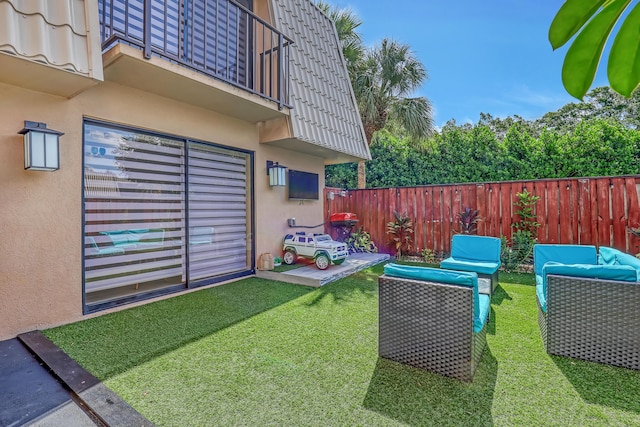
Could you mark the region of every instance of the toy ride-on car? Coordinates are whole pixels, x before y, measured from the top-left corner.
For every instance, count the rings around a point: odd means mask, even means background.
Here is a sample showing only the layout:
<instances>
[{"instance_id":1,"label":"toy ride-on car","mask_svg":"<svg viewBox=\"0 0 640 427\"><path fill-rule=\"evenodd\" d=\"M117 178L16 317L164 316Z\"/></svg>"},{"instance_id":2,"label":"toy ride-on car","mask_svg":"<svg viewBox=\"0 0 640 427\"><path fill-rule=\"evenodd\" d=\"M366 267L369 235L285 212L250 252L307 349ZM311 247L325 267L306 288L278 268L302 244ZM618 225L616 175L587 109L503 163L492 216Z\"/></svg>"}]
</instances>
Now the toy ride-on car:
<instances>
[{"instance_id":1,"label":"toy ride-on car","mask_svg":"<svg viewBox=\"0 0 640 427\"><path fill-rule=\"evenodd\" d=\"M347 247L345 243L334 241L328 234L309 234L302 232L298 232L294 235L288 234L284 237L283 252L283 262L288 265L294 264L299 257L313 259L317 268L323 270L329 267L332 263L338 265L342 264L348 255Z\"/></svg>"}]
</instances>

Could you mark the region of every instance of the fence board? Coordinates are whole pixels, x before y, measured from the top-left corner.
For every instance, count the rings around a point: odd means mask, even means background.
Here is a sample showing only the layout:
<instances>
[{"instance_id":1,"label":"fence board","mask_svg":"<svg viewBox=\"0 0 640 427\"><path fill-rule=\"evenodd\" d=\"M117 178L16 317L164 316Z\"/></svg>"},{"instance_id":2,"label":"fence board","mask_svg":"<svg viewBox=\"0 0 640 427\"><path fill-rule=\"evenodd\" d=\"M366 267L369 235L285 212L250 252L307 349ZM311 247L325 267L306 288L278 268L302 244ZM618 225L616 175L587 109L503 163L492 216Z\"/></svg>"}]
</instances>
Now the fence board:
<instances>
[{"instance_id":1,"label":"fence board","mask_svg":"<svg viewBox=\"0 0 640 427\"><path fill-rule=\"evenodd\" d=\"M608 180L598 180L596 184L597 192L597 209L598 245L611 246L611 222L610 209L609 184Z\"/></svg>"},{"instance_id":2,"label":"fence board","mask_svg":"<svg viewBox=\"0 0 640 427\"><path fill-rule=\"evenodd\" d=\"M450 186L444 186L442 193L442 202L441 206L442 212L442 241L445 251L450 252L450 244L451 236L453 232L452 227L452 218L453 212L452 201L454 200L455 194L454 187Z\"/></svg>"},{"instance_id":3,"label":"fence board","mask_svg":"<svg viewBox=\"0 0 640 427\"><path fill-rule=\"evenodd\" d=\"M546 188L545 181L538 181L528 184L534 188L528 190L540 198L536 204L535 208L536 222L540 224L537 236L540 243L548 243L548 228L546 207L547 205Z\"/></svg>"},{"instance_id":4,"label":"fence board","mask_svg":"<svg viewBox=\"0 0 640 427\"><path fill-rule=\"evenodd\" d=\"M421 187L417 187L415 190L415 233L417 245L421 250L428 247L426 241L425 227L425 223L426 217L424 209L424 189Z\"/></svg>"},{"instance_id":5,"label":"fence board","mask_svg":"<svg viewBox=\"0 0 640 427\"><path fill-rule=\"evenodd\" d=\"M623 248L624 252L628 250L627 246L626 237L627 232L626 228L627 220L627 214L625 208L624 193L625 189L624 178L613 178L611 181L611 206L612 226L613 246L617 248Z\"/></svg>"},{"instance_id":6,"label":"fence board","mask_svg":"<svg viewBox=\"0 0 640 427\"><path fill-rule=\"evenodd\" d=\"M425 246L431 249L435 252L441 250L435 246L434 233L433 196L435 189L432 187L424 189L425 207L425 225L424 229L425 235Z\"/></svg>"},{"instance_id":7,"label":"fence board","mask_svg":"<svg viewBox=\"0 0 640 427\"><path fill-rule=\"evenodd\" d=\"M640 196L639 192L640 184L640 180L636 178L625 178L625 192L628 202L628 228L640 228ZM628 250L632 253L636 253L640 252L640 238L635 236L628 231L627 235L629 239L628 242Z\"/></svg>"},{"instance_id":8,"label":"fence board","mask_svg":"<svg viewBox=\"0 0 640 427\"><path fill-rule=\"evenodd\" d=\"M511 239L511 225L513 220L512 211L511 188L511 183L507 182L499 185L500 192L501 210L501 216L500 214L501 222L501 235L505 236L509 239Z\"/></svg>"},{"instance_id":9,"label":"fence board","mask_svg":"<svg viewBox=\"0 0 640 427\"><path fill-rule=\"evenodd\" d=\"M585 242L594 242L592 235L592 215L590 189L590 181L585 179L580 179L578 182L578 194L577 198L578 202L579 232L579 237L578 244L589 244Z\"/></svg>"},{"instance_id":10,"label":"fence board","mask_svg":"<svg viewBox=\"0 0 640 427\"><path fill-rule=\"evenodd\" d=\"M485 218L489 217L490 225L490 229L487 235L496 237L501 235L500 230L500 222L503 214L500 208L500 188L493 185L489 184L488 194L490 203L489 209Z\"/></svg>"},{"instance_id":11,"label":"fence board","mask_svg":"<svg viewBox=\"0 0 640 427\"><path fill-rule=\"evenodd\" d=\"M478 184L476 187L476 205L471 207L478 210L479 216L482 219L477 223L478 235L487 235L486 224L487 213L486 196L485 186L482 184Z\"/></svg>"},{"instance_id":12,"label":"fence board","mask_svg":"<svg viewBox=\"0 0 640 427\"><path fill-rule=\"evenodd\" d=\"M433 221L434 227L433 231L434 237L434 245L441 251L446 251L445 247L443 243L442 234L442 224L443 220L442 207L442 196L443 188L441 187L435 190L433 196Z\"/></svg>"},{"instance_id":13,"label":"fence board","mask_svg":"<svg viewBox=\"0 0 640 427\"><path fill-rule=\"evenodd\" d=\"M573 218L574 218L572 209L573 205L572 197L571 185L573 181L567 181L565 182L558 182L558 193L559 204L558 209L560 217L558 219L558 225L560 228L559 242L568 242L573 243Z\"/></svg>"},{"instance_id":14,"label":"fence board","mask_svg":"<svg viewBox=\"0 0 640 427\"><path fill-rule=\"evenodd\" d=\"M547 234L546 243L556 244L559 243L559 230L558 228L560 224L559 206L558 183L557 181L546 181L546 206L547 212L545 221ZM537 221L541 224L544 224L539 220Z\"/></svg>"},{"instance_id":15,"label":"fence board","mask_svg":"<svg viewBox=\"0 0 640 427\"><path fill-rule=\"evenodd\" d=\"M537 221L544 225L539 234L539 242L605 245L632 253L640 251L640 238L632 236L627 229L640 227L640 175L633 176L527 181L499 182L378 189L349 190L345 198L337 196L333 201L327 201L326 220L334 212L355 212L360 219L360 223L371 236L382 252L393 252L387 244L386 224L393 220L393 211L407 212L414 221L414 244L416 248L428 248L439 254L449 250L451 236L458 228L456 215L466 207L479 210L479 215L483 220L478 226L479 235L504 236L511 238L511 224L517 219L513 213L515 194L526 189L541 197L535 208ZM336 195L341 190L327 188L324 192L333 191Z\"/></svg>"}]
</instances>

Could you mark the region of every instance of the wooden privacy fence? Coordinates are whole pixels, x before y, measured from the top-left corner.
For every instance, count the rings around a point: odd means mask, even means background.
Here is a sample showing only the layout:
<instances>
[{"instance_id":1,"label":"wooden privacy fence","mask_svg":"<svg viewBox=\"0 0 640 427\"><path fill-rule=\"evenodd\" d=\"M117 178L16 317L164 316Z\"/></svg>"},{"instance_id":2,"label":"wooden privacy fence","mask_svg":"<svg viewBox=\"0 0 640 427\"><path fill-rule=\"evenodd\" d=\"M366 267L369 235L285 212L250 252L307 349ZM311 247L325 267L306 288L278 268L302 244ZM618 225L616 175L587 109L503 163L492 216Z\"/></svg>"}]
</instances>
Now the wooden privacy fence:
<instances>
[{"instance_id":1,"label":"wooden privacy fence","mask_svg":"<svg viewBox=\"0 0 640 427\"><path fill-rule=\"evenodd\" d=\"M516 194L527 190L540 198L535 207L537 222L541 224L538 230L538 242L610 246L634 254L640 251L640 239L629 233L629 228L640 228L640 175L612 177L553 179L407 187L349 190L340 195L340 189L325 188L325 216L328 221L331 213L348 212L356 213L360 221L354 229L362 225L382 252L390 252L386 224L394 219L393 212L406 213L413 221L415 234L412 252L418 253L426 247L437 253L449 253L451 237L460 230L456 216L466 207L479 210L478 234L499 237L503 235L510 239L512 234L512 224L518 220L513 204L517 199ZM325 231L337 237L336 230L327 222ZM334 193L332 201L329 193Z\"/></svg>"}]
</instances>

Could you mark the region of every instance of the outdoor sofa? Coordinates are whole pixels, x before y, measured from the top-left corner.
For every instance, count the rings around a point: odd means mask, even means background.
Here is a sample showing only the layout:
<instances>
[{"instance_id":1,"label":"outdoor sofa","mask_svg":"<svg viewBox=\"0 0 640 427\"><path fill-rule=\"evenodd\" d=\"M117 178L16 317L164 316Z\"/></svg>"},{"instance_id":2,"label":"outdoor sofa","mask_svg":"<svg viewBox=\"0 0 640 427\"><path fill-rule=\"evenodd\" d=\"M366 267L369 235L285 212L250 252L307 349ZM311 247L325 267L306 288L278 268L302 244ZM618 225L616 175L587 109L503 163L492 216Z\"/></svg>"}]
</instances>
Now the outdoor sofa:
<instances>
[{"instance_id":1,"label":"outdoor sofa","mask_svg":"<svg viewBox=\"0 0 640 427\"><path fill-rule=\"evenodd\" d=\"M549 354L571 357L634 369L640 369L640 260L613 248L600 247L599 253L594 246L537 244L534 248L534 265L538 311L538 320L544 345Z\"/></svg>"},{"instance_id":2,"label":"outdoor sofa","mask_svg":"<svg viewBox=\"0 0 640 427\"><path fill-rule=\"evenodd\" d=\"M486 343L486 330L489 319L490 296L478 293L478 278L476 273L444 270L431 268L388 264L379 278L379 353L380 357L466 381L472 380Z\"/></svg>"},{"instance_id":3,"label":"outdoor sofa","mask_svg":"<svg viewBox=\"0 0 640 427\"><path fill-rule=\"evenodd\" d=\"M488 292L492 296L498 283L498 270L501 264L500 258L501 246L501 240L495 237L460 234L453 235L451 249L451 256L441 262L441 268L460 271L476 272L479 277L490 281Z\"/></svg>"}]
</instances>

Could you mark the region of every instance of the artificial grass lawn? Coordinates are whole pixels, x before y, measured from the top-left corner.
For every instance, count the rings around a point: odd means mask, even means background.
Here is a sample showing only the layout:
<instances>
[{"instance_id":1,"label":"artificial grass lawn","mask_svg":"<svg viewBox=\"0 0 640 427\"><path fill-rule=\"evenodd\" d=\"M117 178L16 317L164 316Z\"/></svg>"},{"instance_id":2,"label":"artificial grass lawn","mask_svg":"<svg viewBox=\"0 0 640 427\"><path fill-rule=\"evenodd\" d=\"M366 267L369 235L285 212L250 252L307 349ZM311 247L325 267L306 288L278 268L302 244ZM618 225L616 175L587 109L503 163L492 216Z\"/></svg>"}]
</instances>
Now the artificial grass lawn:
<instances>
[{"instance_id":1,"label":"artificial grass lawn","mask_svg":"<svg viewBox=\"0 0 640 427\"><path fill-rule=\"evenodd\" d=\"M542 425L583 426L640 425L640 372L546 355L537 326L535 295L531 274L500 275L500 285L494 294L485 351L473 383L466 383L377 358L377 277L383 271L380 265L315 290L289 284L252 278L45 331L48 336L157 426L217 425L360 426L430 425L437 426L519 426Z\"/></svg>"}]
</instances>

